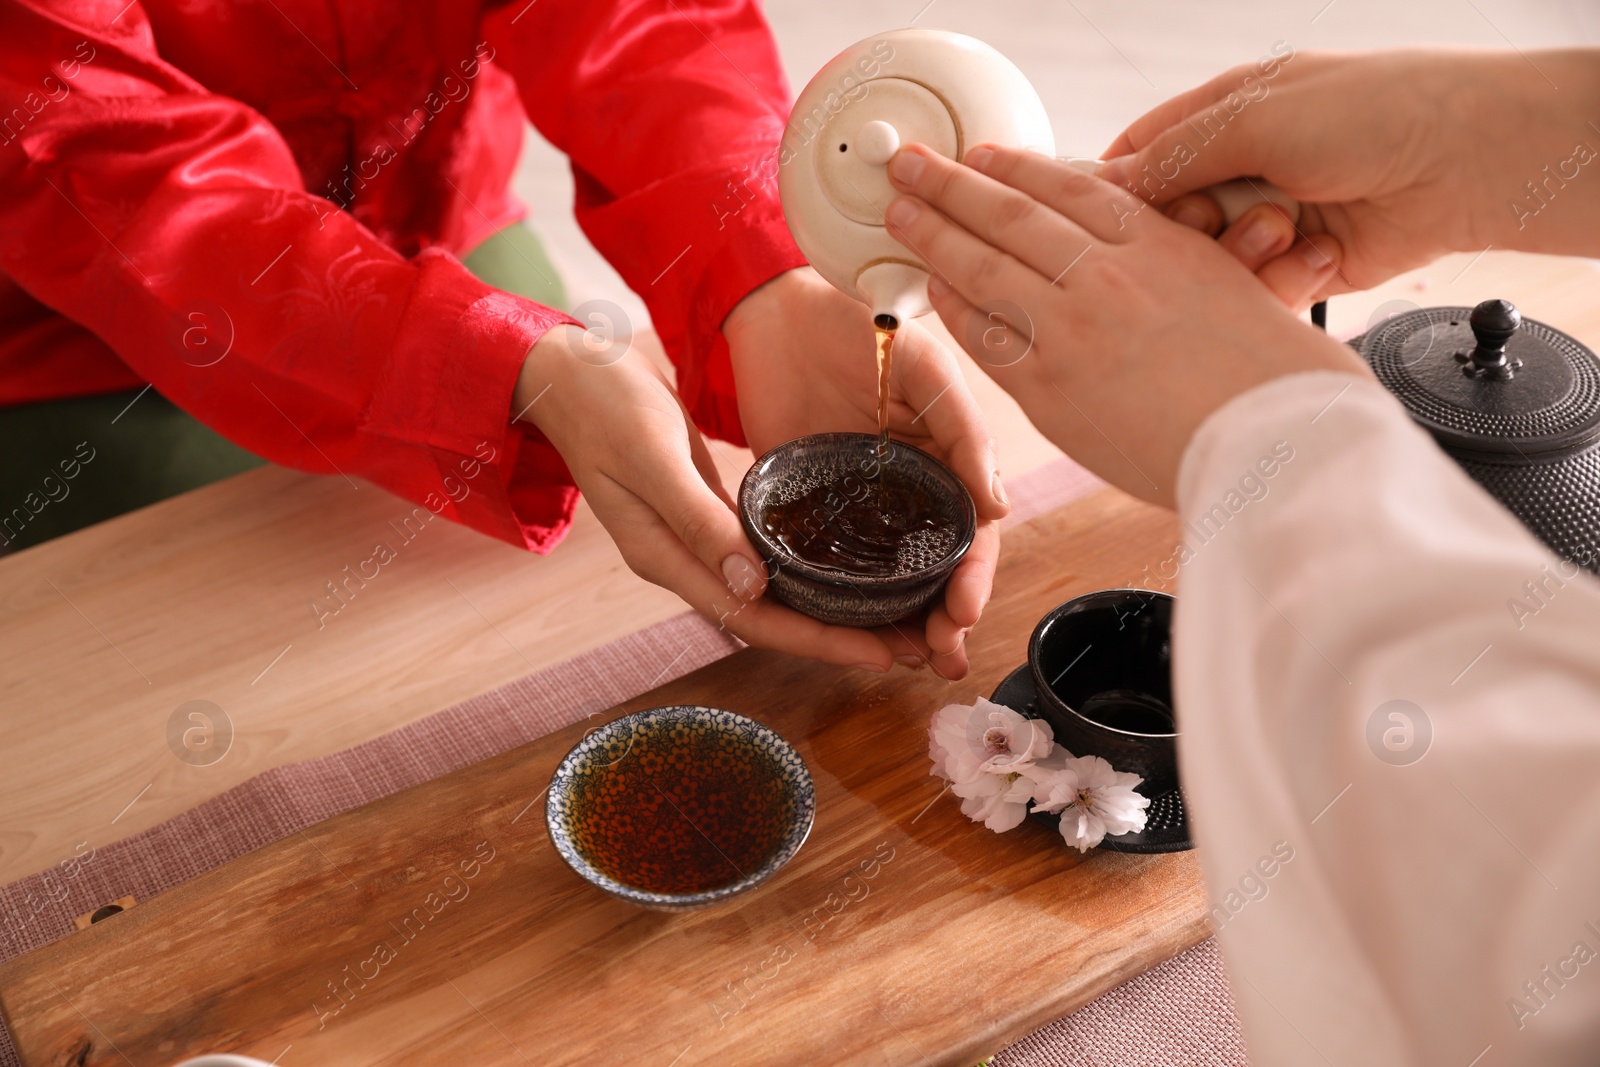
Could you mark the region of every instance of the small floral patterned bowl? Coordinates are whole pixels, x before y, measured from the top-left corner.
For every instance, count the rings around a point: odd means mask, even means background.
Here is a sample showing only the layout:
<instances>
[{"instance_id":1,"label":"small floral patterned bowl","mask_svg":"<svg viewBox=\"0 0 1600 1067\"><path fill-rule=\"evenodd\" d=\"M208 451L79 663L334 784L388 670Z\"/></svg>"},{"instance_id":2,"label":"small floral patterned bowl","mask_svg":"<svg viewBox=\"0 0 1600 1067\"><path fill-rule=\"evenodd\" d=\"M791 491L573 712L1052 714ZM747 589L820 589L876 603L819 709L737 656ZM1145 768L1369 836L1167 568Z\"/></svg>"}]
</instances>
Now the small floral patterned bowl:
<instances>
[{"instance_id":1,"label":"small floral patterned bowl","mask_svg":"<svg viewBox=\"0 0 1600 1067\"><path fill-rule=\"evenodd\" d=\"M649 909L679 911L717 904L767 881L794 856L809 835L815 812L814 783L802 758L781 736L757 722L725 710L696 706L669 706L638 711L601 726L584 737L557 766L548 793L545 821L557 853L581 877L612 895Z\"/></svg>"}]
</instances>

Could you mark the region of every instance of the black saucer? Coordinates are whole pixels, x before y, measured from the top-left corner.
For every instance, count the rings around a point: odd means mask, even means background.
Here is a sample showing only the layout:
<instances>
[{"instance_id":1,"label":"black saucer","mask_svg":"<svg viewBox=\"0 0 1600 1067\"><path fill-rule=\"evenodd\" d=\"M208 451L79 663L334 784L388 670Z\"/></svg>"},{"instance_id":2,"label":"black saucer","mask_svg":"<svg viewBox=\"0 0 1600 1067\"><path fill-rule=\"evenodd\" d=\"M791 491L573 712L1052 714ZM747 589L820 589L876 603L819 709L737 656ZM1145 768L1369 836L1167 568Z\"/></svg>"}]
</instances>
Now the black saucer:
<instances>
[{"instance_id":1,"label":"black saucer","mask_svg":"<svg viewBox=\"0 0 1600 1067\"><path fill-rule=\"evenodd\" d=\"M1185 851L1195 848L1190 837L1181 787L1176 787L1151 798L1145 831L1115 836L1106 836L1098 847L1108 851L1145 854ZM1040 718L1035 701L1035 690L1029 667L1026 663L1009 674L996 689L990 700L1032 718ZM1058 828L1060 815L1043 812L1029 812L1032 817Z\"/></svg>"}]
</instances>

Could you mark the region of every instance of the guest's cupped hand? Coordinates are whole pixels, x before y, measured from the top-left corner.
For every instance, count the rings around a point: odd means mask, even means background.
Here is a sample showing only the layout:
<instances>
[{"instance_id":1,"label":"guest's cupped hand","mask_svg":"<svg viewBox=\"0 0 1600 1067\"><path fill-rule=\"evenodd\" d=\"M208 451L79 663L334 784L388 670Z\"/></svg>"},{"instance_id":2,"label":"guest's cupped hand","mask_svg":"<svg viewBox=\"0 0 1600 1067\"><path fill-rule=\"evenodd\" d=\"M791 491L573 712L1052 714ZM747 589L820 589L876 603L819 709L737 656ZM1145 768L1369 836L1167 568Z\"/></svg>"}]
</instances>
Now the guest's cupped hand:
<instances>
[{"instance_id":1,"label":"guest's cupped hand","mask_svg":"<svg viewBox=\"0 0 1600 1067\"><path fill-rule=\"evenodd\" d=\"M788 440L814 433L838 431L877 432L878 386L874 337L869 310L806 267L789 271L746 296L722 326L729 343L743 429L756 455ZM876 630L897 660L909 664L926 662L943 677L957 679L967 674L966 633L976 625L989 598L999 553L999 521L1008 511L993 437L977 403L968 390L955 354L915 321L903 324L894 341L888 417L890 434L940 458L967 485L979 519L973 543L952 574L941 597L920 616Z\"/></svg>"},{"instance_id":2,"label":"guest's cupped hand","mask_svg":"<svg viewBox=\"0 0 1600 1067\"><path fill-rule=\"evenodd\" d=\"M768 594L764 563L746 536L706 441L664 375L643 353L631 347L594 349L583 329L559 326L536 343L526 360L512 403L560 452L584 497L634 573L679 595L687 604L747 643L845 666L884 671L895 663L926 665L951 680L967 673L964 633L976 623L989 596L998 550L997 520L1008 509L997 493L992 441L961 379L954 357L918 330L910 333L901 351L891 424L899 436L940 455L972 484L980 518L979 534L949 583L943 600L917 619L871 630L824 624L787 607ZM864 308L817 278L798 278L802 292L760 289L776 306L753 307L748 335L735 323L730 342L740 374L741 412L756 452L794 437L821 431L875 428L872 336Z\"/></svg>"},{"instance_id":3,"label":"guest's cupped hand","mask_svg":"<svg viewBox=\"0 0 1600 1067\"><path fill-rule=\"evenodd\" d=\"M584 331L570 326L553 329L537 342L527 358L513 401L559 451L580 491L635 575L678 594L692 608L748 643L834 663L886 671L894 655L877 634L816 622L765 596L766 578L762 561L748 541L706 443L663 373L637 347L594 349Z\"/></svg>"}]
</instances>

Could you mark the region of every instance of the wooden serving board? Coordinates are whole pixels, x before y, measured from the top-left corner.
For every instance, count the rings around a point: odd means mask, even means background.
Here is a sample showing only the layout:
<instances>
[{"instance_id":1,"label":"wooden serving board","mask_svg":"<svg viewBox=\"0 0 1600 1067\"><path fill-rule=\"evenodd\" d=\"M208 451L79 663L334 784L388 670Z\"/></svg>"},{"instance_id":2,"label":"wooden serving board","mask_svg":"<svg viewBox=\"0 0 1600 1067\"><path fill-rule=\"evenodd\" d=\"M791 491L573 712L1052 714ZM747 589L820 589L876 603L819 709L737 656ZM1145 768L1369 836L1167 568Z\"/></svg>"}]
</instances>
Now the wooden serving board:
<instances>
[{"instance_id":1,"label":"wooden serving board","mask_svg":"<svg viewBox=\"0 0 1600 1067\"><path fill-rule=\"evenodd\" d=\"M985 695L1022 659L1033 623L1053 605L1092 588L1137 585L1146 565L1169 555L1177 533L1172 516L1105 489L1007 533L994 601L969 639L973 672L958 684L902 668L878 677L750 648L594 719L297 833L0 968L0 1004L25 1064L162 1066L202 1052L240 1051L284 1066L376 1064L618 1064L687 1067L696 1064L969 1064L1206 937L1204 891L1194 855L1140 856L1069 850L1049 828L1030 822L1001 836L967 820L928 771L927 716L944 703ZM796 745L813 772L819 808L808 844L772 882L720 908L685 914L643 912L591 888L562 864L547 838L541 796L558 761L590 726L630 710L673 702L719 705L768 723Z\"/></svg>"}]
</instances>

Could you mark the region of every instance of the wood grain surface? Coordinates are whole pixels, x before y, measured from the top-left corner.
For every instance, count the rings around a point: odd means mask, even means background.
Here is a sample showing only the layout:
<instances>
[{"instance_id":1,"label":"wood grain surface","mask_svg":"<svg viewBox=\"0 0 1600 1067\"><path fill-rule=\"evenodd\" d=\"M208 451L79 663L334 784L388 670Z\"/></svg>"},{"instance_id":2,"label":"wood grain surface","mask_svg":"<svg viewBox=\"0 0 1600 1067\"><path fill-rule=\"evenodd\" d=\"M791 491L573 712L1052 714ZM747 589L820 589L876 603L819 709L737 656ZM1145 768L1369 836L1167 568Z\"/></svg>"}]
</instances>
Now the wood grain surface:
<instances>
[{"instance_id":1,"label":"wood grain surface","mask_svg":"<svg viewBox=\"0 0 1600 1067\"><path fill-rule=\"evenodd\" d=\"M321 627L308 605L344 567L371 556L373 545L411 506L370 484L273 468L250 472L0 560L0 824L0 882L8 882L163 822L271 767L338 752L685 610L676 597L633 576L585 504L567 540L549 557L537 557L445 521L431 522L356 600ZM1469 305L1496 295L1514 300L1522 311L1600 349L1600 266L1591 261L1495 252L1453 256L1368 292L1338 296L1330 304L1330 329L1341 336L1359 330L1390 301ZM1002 471L1012 478L1058 456L987 377L963 355L962 367L999 439ZM235 740L226 758L203 768L175 759L166 735L174 710L193 698L213 701L231 717ZM749 452L712 443L726 481L736 486Z\"/></svg>"},{"instance_id":2,"label":"wood grain surface","mask_svg":"<svg viewBox=\"0 0 1600 1067\"><path fill-rule=\"evenodd\" d=\"M439 518L404 543L393 527L413 512L412 505L363 480L266 467L239 475L0 560L0 815L0 883L9 882L170 819L270 768L338 752L688 610L676 595L634 576L585 501L580 503L571 532L552 554L541 557ZM963 370L997 432L1003 470L1009 478L1060 457L990 380L963 355ZM197 698L217 704L232 721L234 743L223 760L199 767L176 758L168 743L169 721L178 707ZM310 604L328 602L326 584L371 555L378 539L395 547L396 556L334 616L319 619ZM751 452L712 440L711 449L727 487L736 492ZM642 333L634 343L664 362L653 334ZM93 492L91 463L74 492ZM870 333L863 336L862 360L872 360Z\"/></svg>"},{"instance_id":3,"label":"wood grain surface","mask_svg":"<svg viewBox=\"0 0 1600 1067\"><path fill-rule=\"evenodd\" d=\"M1173 518L1105 489L1010 532L993 604L972 640L973 674L955 685L924 671L875 676L747 649L583 724L320 824L0 968L0 1002L25 1063L160 1066L200 1052L240 1051L290 1067L306 1064L912 1064L969 1064L1205 937L1206 907L1195 856L1077 855L1047 827L1031 823L999 836L967 820L927 770L925 722L938 705L986 693L1023 658L1026 637L1045 610L1082 591L1130 584L1177 539ZM544 830L542 793L557 762L591 725L636 708L677 702L720 705L769 723L798 747L815 776L819 812L808 844L769 884L718 909L675 915L641 911L592 889L559 861Z\"/></svg>"}]
</instances>

